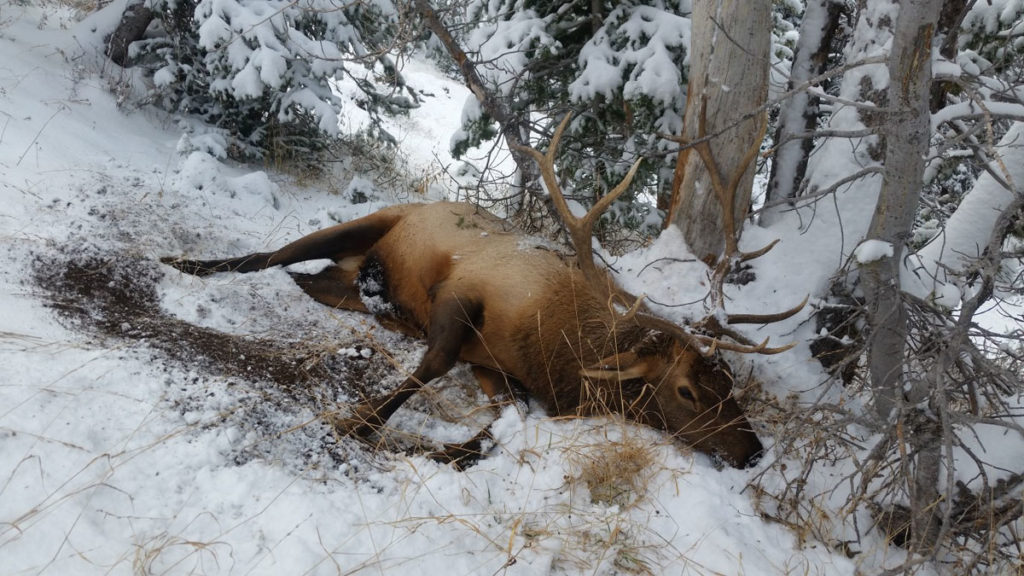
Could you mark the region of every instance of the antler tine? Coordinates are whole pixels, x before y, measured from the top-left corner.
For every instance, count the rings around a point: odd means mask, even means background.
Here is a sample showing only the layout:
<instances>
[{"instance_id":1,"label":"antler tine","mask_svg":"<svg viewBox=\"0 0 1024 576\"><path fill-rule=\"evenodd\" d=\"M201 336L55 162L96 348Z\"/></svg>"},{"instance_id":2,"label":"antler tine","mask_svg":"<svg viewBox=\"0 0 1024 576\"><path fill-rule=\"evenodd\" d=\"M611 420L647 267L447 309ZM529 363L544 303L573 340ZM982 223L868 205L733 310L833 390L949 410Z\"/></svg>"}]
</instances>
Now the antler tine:
<instances>
[{"instance_id":1,"label":"antler tine","mask_svg":"<svg viewBox=\"0 0 1024 576\"><path fill-rule=\"evenodd\" d=\"M637 321L641 326L659 331L674 337L698 350L701 354L710 355L716 350L725 350L740 353L753 353L765 355L774 355L788 350L795 346L796 342L778 347L768 347L769 337L758 344L747 343L747 339L735 335L744 342L737 342L725 340L715 337L688 332L678 325L665 319L647 314L636 314Z\"/></svg>"},{"instance_id":2,"label":"antler tine","mask_svg":"<svg viewBox=\"0 0 1024 576\"><path fill-rule=\"evenodd\" d=\"M760 249L748 252L740 252L737 257L738 262L746 262L758 258L762 256L774 248L779 243L780 239L776 238L768 244Z\"/></svg>"},{"instance_id":3,"label":"antler tine","mask_svg":"<svg viewBox=\"0 0 1024 576\"><path fill-rule=\"evenodd\" d=\"M554 131L545 154L528 146L516 145L517 149L530 155L538 164L544 184L550 194L555 208L567 229L577 253L577 262L588 281L606 288L612 296L625 294L609 283L607 278L598 271L592 256L592 242L593 228L598 218L629 186L639 167L641 160L635 162L622 180L607 194L598 200L582 218L573 215L558 183L554 163L560 141L571 120L571 113L565 116ZM672 322L641 312L643 298L639 297L622 318L634 318L639 325L666 333L710 356L716 350L727 350L741 353L776 354L791 349L795 343L779 347L769 347L767 338L759 344L754 344L741 335L707 318L696 325L713 328L718 337L690 333ZM779 321L795 314L806 304L806 298L799 306L781 313L769 315L727 315L727 324ZM713 178L716 191L721 194L727 189L710 154L710 149L705 141L696 147L705 159ZM752 145L743 161L744 169L755 158L758 147ZM728 243L728 255L733 258L738 253L734 239ZM771 249L774 243L748 256L755 257ZM734 190L739 179L734 176L727 185ZM720 272L724 279L724 266ZM721 336L732 339L722 341Z\"/></svg>"},{"instance_id":4,"label":"antler tine","mask_svg":"<svg viewBox=\"0 0 1024 576\"><path fill-rule=\"evenodd\" d=\"M810 299L808 294L799 304L790 309L772 314L727 314L727 323L731 325L736 324L767 324L781 321L790 318L802 310Z\"/></svg>"},{"instance_id":5,"label":"antler tine","mask_svg":"<svg viewBox=\"0 0 1024 576\"><path fill-rule=\"evenodd\" d=\"M642 160L638 158L621 182L607 194L598 200L590 210L582 217L576 217L571 211L558 183L555 171L554 163L561 137L568 126L572 116L571 111L561 121L552 136L546 153L542 153L533 148L519 145L517 149L532 156L539 166L544 184L550 194L556 210L567 229L577 254L577 261L586 278L595 283L604 284L605 281L593 261L592 248L593 227L600 216L629 186Z\"/></svg>"},{"instance_id":6,"label":"antler tine","mask_svg":"<svg viewBox=\"0 0 1024 576\"><path fill-rule=\"evenodd\" d=\"M712 353L715 349L731 351L739 353L748 354L775 355L786 351L796 346L796 341L783 346L775 347L769 347L768 344L771 338L765 338L760 344L746 344L724 340L714 337L696 334L688 334L689 338L683 340L694 342L707 346Z\"/></svg>"}]
</instances>

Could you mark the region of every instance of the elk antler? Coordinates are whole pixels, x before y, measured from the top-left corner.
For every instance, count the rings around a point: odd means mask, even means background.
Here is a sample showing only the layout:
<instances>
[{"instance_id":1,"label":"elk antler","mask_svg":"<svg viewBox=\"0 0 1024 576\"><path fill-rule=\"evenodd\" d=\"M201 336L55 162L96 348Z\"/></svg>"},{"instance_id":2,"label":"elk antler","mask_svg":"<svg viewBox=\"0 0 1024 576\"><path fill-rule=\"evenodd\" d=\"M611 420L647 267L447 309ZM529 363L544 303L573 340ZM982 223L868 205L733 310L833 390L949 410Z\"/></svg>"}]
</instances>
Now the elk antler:
<instances>
[{"instance_id":1,"label":"elk antler","mask_svg":"<svg viewBox=\"0 0 1024 576\"><path fill-rule=\"evenodd\" d=\"M638 159L631 167L624 178L607 194L599 199L583 217L573 215L563 195L555 173L554 161L562 134L570 122L572 114L568 113L561 121L551 138L546 154L528 146L515 146L521 151L531 155L539 165L544 184L550 194L555 208L568 231L577 256L577 262L586 279L596 286L608 286L608 279L597 268L594 262L592 252L592 239L594 226L601 215L629 186L642 160Z\"/></svg>"},{"instance_id":2,"label":"elk antler","mask_svg":"<svg viewBox=\"0 0 1024 576\"><path fill-rule=\"evenodd\" d=\"M605 288L609 296L632 304L620 320L634 319L640 326L665 333L705 354L712 354L716 350L727 350L742 353L775 354L791 349L795 343L779 347L768 347L768 339L756 344L734 330L722 325L713 314L694 324L697 328L717 335L709 336L691 332L674 323L648 313L642 297L637 298L614 286L609 277L598 270L592 255L592 243L593 227L603 212L627 189L640 165L641 159L635 162L622 180L607 194L599 199L583 217L573 215L563 195L555 173L554 162L560 140L571 119L571 114L567 114L553 133L546 154L527 146L516 145L517 149L532 156L540 168L542 178L557 212L567 229L576 252L577 263L589 284ZM727 257L718 263L714 276L714 300L720 308L724 298L720 296L728 263L756 258L772 248L773 243L758 251L747 253L738 252L731 222L731 207L726 211L730 224L727 228ZM734 195L740 179L737 175L726 183L714 162L706 140L695 147L709 166L716 194L723 205L730 189ZM776 322L792 316L801 310L806 303L806 298L798 307L776 314L727 316L727 324ZM760 138L743 159L740 175L755 157L759 147Z\"/></svg>"},{"instance_id":3,"label":"elk antler","mask_svg":"<svg viewBox=\"0 0 1024 576\"><path fill-rule=\"evenodd\" d=\"M727 314L727 323L731 325L740 324L768 324L782 321L793 316L802 310L809 300L808 294L799 304L790 309L776 313L764 314Z\"/></svg>"},{"instance_id":4,"label":"elk antler","mask_svg":"<svg viewBox=\"0 0 1024 576\"><path fill-rule=\"evenodd\" d=\"M792 343L779 347L768 347L768 338L757 345L740 334L730 329L709 321L710 316L695 324L698 328L718 333L715 337L691 332L672 322L659 317L648 314L639 314L636 319L641 326L665 333L691 346L703 354L710 355L717 350L726 350L741 353L752 353L770 355L781 353L793 347L797 343ZM723 336L733 340L722 340Z\"/></svg>"},{"instance_id":5,"label":"elk antler","mask_svg":"<svg viewBox=\"0 0 1024 576\"><path fill-rule=\"evenodd\" d=\"M697 151L708 173L712 189L721 207L725 240L725 252L715 266L711 279L711 297L714 308L724 310L724 283L727 275L734 265L760 257L769 251L778 243L777 239L761 249L749 252L741 252L738 247L738 235L735 225L734 200L742 177L756 157L767 126L767 117L762 113L758 139L754 139L731 175L726 179L712 152L706 126L706 100L700 100L701 109L698 118L698 139L692 142L681 136L665 135L660 136ZM800 304L788 310L769 314L726 314L727 324L766 324L780 321L793 316L803 309L810 297L805 297ZM768 342L755 346L736 332L722 325L712 313L695 325L716 334L721 334L752 347L752 351L763 353L777 353L793 346L760 349Z\"/></svg>"}]
</instances>

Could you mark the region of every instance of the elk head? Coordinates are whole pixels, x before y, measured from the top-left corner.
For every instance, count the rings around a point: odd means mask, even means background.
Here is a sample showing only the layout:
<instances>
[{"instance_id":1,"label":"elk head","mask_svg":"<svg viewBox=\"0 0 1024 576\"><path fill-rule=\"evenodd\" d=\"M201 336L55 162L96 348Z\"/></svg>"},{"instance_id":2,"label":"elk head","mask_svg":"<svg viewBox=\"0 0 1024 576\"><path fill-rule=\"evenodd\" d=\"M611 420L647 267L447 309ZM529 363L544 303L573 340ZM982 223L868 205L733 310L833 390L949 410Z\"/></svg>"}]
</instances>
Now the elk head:
<instances>
[{"instance_id":1,"label":"elk head","mask_svg":"<svg viewBox=\"0 0 1024 576\"><path fill-rule=\"evenodd\" d=\"M700 451L718 456L733 466L744 467L756 462L764 448L733 396L733 377L728 367L717 355L719 349L742 353L775 354L794 346L768 347L768 339L756 344L730 328L729 324L778 322L802 310L807 300L781 313L761 315L726 315L726 325L722 324L717 310L687 328L650 314L643 305L643 298L636 298L619 288L594 263L591 244L594 225L604 210L627 189L640 164L639 159L619 184L581 217L573 216L562 194L555 174L554 159L559 141L571 118L567 115L554 132L546 154L525 146L519 149L531 155L539 165L545 186L576 250L577 264L592 287L607 298L616 323L631 321L649 334L638 345L582 370L582 375L592 380L615 381L621 384L622 412L638 421L665 431ZM726 267L731 263L757 257L771 248L773 244L756 253L740 254L734 239L726 244L730 249L714 271L712 301L720 305L725 300L721 293ZM634 302L624 314L617 312L615 304Z\"/></svg>"},{"instance_id":2,"label":"elk head","mask_svg":"<svg viewBox=\"0 0 1024 576\"><path fill-rule=\"evenodd\" d=\"M673 337L653 331L641 345L630 351L603 360L596 366L582 370L582 376L595 381L614 381L621 386L624 405L621 410L633 420L667 432L680 441L700 451L717 457L735 467L747 467L757 462L764 448L733 396L733 379L728 366L716 357L705 357Z\"/></svg>"}]
</instances>

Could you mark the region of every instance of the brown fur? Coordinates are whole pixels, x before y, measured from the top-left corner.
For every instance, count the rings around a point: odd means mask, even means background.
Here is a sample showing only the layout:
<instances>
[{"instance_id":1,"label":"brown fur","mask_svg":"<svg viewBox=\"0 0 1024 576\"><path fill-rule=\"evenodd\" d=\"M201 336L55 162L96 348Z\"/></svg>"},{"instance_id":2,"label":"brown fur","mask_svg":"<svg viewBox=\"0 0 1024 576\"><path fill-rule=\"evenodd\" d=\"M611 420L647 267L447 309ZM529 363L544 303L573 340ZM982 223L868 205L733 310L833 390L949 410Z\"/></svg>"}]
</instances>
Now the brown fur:
<instances>
[{"instance_id":1,"label":"brown fur","mask_svg":"<svg viewBox=\"0 0 1024 576\"><path fill-rule=\"evenodd\" d=\"M720 361L703 357L676 339L645 327L612 310L604 290L589 286L580 270L568 262L563 254L527 237L507 231L504 221L471 205L458 203L396 205L365 217L311 234L276 251L223 260L164 259L182 271L203 275L220 271L246 272L325 257L338 263L315 275L292 275L310 296L326 305L375 314L389 327L427 338L428 349L415 373L392 394L357 408L348 431L364 435L380 427L400 404L423 385L447 371L457 359L472 363L485 391L494 397L508 391L508 382L518 383L556 415L592 415L611 411L656 428L663 429L703 452L718 454L735 466L747 465L757 457L762 447L732 396L729 369ZM368 308L366 295L377 302Z\"/></svg>"}]
</instances>

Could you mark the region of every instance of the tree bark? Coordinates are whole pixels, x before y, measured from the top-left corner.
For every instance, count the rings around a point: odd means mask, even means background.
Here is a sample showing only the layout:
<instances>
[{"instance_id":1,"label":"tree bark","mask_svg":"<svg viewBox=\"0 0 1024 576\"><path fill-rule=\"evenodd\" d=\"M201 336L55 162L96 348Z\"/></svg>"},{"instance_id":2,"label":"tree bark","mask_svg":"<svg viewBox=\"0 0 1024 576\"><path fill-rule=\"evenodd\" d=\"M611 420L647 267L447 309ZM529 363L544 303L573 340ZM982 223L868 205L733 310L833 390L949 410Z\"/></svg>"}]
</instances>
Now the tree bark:
<instances>
[{"instance_id":1,"label":"tree bark","mask_svg":"<svg viewBox=\"0 0 1024 576\"><path fill-rule=\"evenodd\" d=\"M867 238L889 243L892 247L892 255L861 264L872 332L869 343L869 372L875 396L875 412L882 421L888 418L900 393L906 331L906 320L900 292L899 273L906 243L910 238L923 184L924 161L928 153L930 132L929 93L931 78L931 47L941 0L912 0L902 3L895 27L889 65L888 112L881 127L885 137L885 151L883 181Z\"/></svg>"},{"instance_id":2,"label":"tree bark","mask_svg":"<svg viewBox=\"0 0 1024 576\"><path fill-rule=\"evenodd\" d=\"M814 139L805 136L816 130L819 117L819 99L806 91L801 91L782 104L774 140L776 148L766 195L766 204L783 203L796 196L806 171L807 161L814 145ZM787 89L792 90L825 72L832 39L838 28L842 5L834 0L814 0L807 3L800 27L800 39L796 47ZM767 210L762 215L762 222L769 222L775 210Z\"/></svg>"},{"instance_id":3,"label":"tree bark","mask_svg":"<svg viewBox=\"0 0 1024 576\"><path fill-rule=\"evenodd\" d=\"M966 15L974 4L973 0L945 0L943 8L938 23L938 32L944 36L938 51L941 56L951 61L955 61L958 52L957 41L959 37L960 28ZM958 86L954 83L935 82L931 90L931 108L932 112L938 111L945 103L947 90L957 90Z\"/></svg>"},{"instance_id":4,"label":"tree bark","mask_svg":"<svg viewBox=\"0 0 1024 576\"><path fill-rule=\"evenodd\" d=\"M739 167L751 144L761 133L761 108L767 100L771 20L770 2L766 0L709 0L694 3L690 56L691 61L683 139L692 142L698 139L702 113L706 115L706 133L721 174L729 176L746 167L735 196L731 199L733 215L732 227L737 236L749 209L754 166ZM699 258L715 260L722 254L725 246L723 211L700 156L685 150L679 156L668 222L680 228L689 247Z\"/></svg>"},{"instance_id":5,"label":"tree bark","mask_svg":"<svg viewBox=\"0 0 1024 576\"><path fill-rule=\"evenodd\" d=\"M861 263L861 277L865 294L870 332L868 339L868 368L876 415L881 422L888 422L898 406L900 424L909 428L912 466L911 477L907 479L912 513L911 550L929 556L936 545L940 516L939 512L938 475L941 468L938 424L918 406L903 404L907 337L907 315L900 285L900 271L907 242L910 238L923 184L924 163L929 151L930 125L929 97L932 74L932 47L943 0L908 0L900 3L888 62L889 76L887 112L881 127L885 140L883 181L867 238L888 243L892 248L890 255Z\"/></svg>"}]
</instances>

